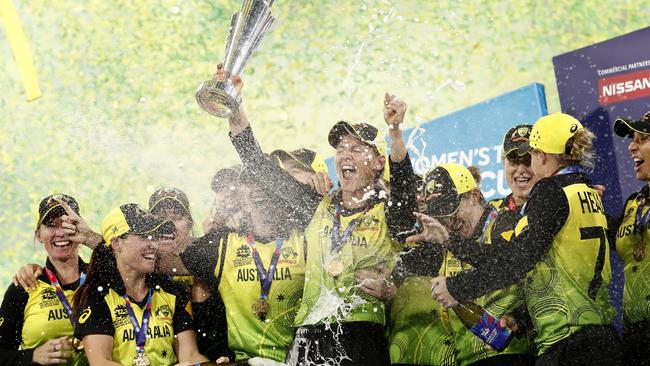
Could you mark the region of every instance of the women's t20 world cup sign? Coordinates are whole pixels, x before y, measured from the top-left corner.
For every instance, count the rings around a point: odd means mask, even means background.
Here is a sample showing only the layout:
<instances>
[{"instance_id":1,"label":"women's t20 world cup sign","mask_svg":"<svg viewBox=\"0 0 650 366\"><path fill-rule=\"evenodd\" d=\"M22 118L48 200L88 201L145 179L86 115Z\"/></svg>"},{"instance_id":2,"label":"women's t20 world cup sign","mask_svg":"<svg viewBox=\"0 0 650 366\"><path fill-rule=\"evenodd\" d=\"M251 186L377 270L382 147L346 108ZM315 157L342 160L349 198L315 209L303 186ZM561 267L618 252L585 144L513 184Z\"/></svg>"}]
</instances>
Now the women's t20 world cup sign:
<instances>
[{"instance_id":1,"label":"women's t20 world cup sign","mask_svg":"<svg viewBox=\"0 0 650 366\"><path fill-rule=\"evenodd\" d=\"M238 75L242 73L248 60L259 45L264 35L268 30L276 18L271 13L272 0L245 0L240 11L232 16L222 64L226 72L226 80L209 80L202 82L196 94L197 103L207 112L218 117L227 118L237 111L241 102L241 95L229 78L233 75Z\"/></svg>"}]
</instances>

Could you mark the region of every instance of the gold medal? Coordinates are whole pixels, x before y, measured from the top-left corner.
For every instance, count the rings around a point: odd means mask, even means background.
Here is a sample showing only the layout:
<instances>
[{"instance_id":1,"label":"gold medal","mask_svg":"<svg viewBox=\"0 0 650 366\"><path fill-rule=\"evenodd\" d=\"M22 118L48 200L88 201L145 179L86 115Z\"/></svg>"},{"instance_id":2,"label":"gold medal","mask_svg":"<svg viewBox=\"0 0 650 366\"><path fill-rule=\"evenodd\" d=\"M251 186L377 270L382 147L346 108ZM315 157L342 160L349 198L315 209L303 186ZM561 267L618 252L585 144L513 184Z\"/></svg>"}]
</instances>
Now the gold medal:
<instances>
[{"instance_id":1,"label":"gold medal","mask_svg":"<svg viewBox=\"0 0 650 366\"><path fill-rule=\"evenodd\" d=\"M335 277L336 277L342 274L344 270L344 266L342 261L338 256L331 259L326 266L326 270L330 276Z\"/></svg>"},{"instance_id":2,"label":"gold medal","mask_svg":"<svg viewBox=\"0 0 650 366\"><path fill-rule=\"evenodd\" d=\"M133 362L133 366L149 366L150 364L150 360L147 355L143 352L137 352L135 357L134 358Z\"/></svg>"},{"instance_id":3,"label":"gold medal","mask_svg":"<svg viewBox=\"0 0 650 366\"><path fill-rule=\"evenodd\" d=\"M642 240L639 240L637 243L633 252L634 259L638 262L641 261L645 258L645 248L644 244Z\"/></svg>"},{"instance_id":4,"label":"gold medal","mask_svg":"<svg viewBox=\"0 0 650 366\"><path fill-rule=\"evenodd\" d=\"M252 309L253 313L261 320L264 321L266 318L268 314L269 310L269 306L268 302L264 299L259 299L254 305L253 303Z\"/></svg>"},{"instance_id":5,"label":"gold medal","mask_svg":"<svg viewBox=\"0 0 650 366\"><path fill-rule=\"evenodd\" d=\"M76 338L72 338L72 345L74 350L77 351L83 351L84 347L82 341Z\"/></svg>"}]
</instances>

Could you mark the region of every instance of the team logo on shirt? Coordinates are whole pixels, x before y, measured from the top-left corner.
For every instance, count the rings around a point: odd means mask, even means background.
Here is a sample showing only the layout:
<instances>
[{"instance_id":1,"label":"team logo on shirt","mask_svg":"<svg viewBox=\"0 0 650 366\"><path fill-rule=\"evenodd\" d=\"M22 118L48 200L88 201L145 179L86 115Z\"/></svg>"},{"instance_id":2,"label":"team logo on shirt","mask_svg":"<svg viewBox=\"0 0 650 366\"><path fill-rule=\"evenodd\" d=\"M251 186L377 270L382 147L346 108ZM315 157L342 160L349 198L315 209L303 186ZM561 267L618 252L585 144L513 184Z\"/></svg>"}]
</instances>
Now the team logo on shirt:
<instances>
[{"instance_id":1,"label":"team logo on shirt","mask_svg":"<svg viewBox=\"0 0 650 366\"><path fill-rule=\"evenodd\" d=\"M115 328L117 328L131 323L128 312L125 305L119 305L115 307L113 311L114 315L114 319L113 323Z\"/></svg>"},{"instance_id":2,"label":"team logo on shirt","mask_svg":"<svg viewBox=\"0 0 650 366\"><path fill-rule=\"evenodd\" d=\"M358 231L379 231L380 229L381 222L379 219L372 215L367 215L361 220L356 229Z\"/></svg>"},{"instance_id":3,"label":"team logo on shirt","mask_svg":"<svg viewBox=\"0 0 650 366\"><path fill-rule=\"evenodd\" d=\"M297 264L299 255L295 248L291 246L286 246L282 248L281 255L278 262L280 264Z\"/></svg>"},{"instance_id":4,"label":"team logo on shirt","mask_svg":"<svg viewBox=\"0 0 650 366\"><path fill-rule=\"evenodd\" d=\"M169 305L165 304L162 305L157 307L155 311L155 315L159 320L164 321L172 321L172 318L173 314L171 309Z\"/></svg>"},{"instance_id":5,"label":"team logo on shirt","mask_svg":"<svg viewBox=\"0 0 650 366\"><path fill-rule=\"evenodd\" d=\"M239 247L238 247L236 251L235 258L233 261L233 265L236 267L248 265L252 263L252 256L250 248L245 244L244 244Z\"/></svg>"},{"instance_id":6,"label":"team logo on shirt","mask_svg":"<svg viewBox=\"0 0 650 366\"><path fill-rule=\"evenodd\" d=\"M60 305L60 302L57 297L55 291L51 288L45 288L41 293L41 300L39 304L40 308L50 307Z\"/></svg>"},{"instance_id":7,"label":"team logo on shirt","mask_svg":"<svg viewBox=\"0 0 650 366\"><path fill-rule=\"evenodd\" d=\"M634 207L630 207L626 212L624 216L623 222L630 218L633 213L635 210L635 208Z\"/></svg>"}]
</instances>

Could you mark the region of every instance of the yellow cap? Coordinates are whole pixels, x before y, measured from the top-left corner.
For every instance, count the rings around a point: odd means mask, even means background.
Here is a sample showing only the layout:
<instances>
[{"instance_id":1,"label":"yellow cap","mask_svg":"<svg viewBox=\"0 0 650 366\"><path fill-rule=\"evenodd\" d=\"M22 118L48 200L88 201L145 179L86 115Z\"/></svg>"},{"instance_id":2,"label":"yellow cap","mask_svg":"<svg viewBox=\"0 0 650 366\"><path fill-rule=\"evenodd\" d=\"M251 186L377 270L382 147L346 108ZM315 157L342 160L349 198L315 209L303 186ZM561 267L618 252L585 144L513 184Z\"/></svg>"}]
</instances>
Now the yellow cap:
<instances>
[{"instance_id":1,"label":"yellow cap","mask_svg":"<svg viewBox=\"0 0 650 366\"><path fill-rule=\"evenodd\" d=\"M102 221L101 226L102 236L106 245L110 245L112 239L119 236L127 233L141 235L147 234L152 235L173 235L175 228L174 223L168 220L162 220L151 213L143 210L136 204L130 203L115 208L106 215Z\"/></svg>"},{"instance_id":2,"label":"yellow cap","mask_svg":"<svg viewBox=\"0 0 650 366\"><path fill-rule=\"evenodd\" d=\"M562 113L555 113L540 118L534 125L530 136L529 147L524 144L521 148L526 149L534 148L548 154L571 154L571 148L567 143L570 138L574 136L577 131L583 128L580 122L570 115Z\"/></svg>"}]
</instances>

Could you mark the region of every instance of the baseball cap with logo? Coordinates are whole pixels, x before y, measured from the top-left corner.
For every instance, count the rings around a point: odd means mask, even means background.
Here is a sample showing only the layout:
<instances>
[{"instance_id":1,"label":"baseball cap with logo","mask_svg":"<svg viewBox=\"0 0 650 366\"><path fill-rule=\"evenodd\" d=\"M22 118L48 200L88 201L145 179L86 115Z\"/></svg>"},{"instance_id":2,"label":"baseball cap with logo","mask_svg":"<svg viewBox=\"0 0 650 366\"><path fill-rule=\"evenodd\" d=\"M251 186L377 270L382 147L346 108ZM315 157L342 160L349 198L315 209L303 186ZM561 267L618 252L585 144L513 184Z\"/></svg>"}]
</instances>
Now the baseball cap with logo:
<instances>
[{"instance_id":1,"label":"baseball cap with logo","mask_svg":"<svg viewBox=\"0 0 650 366\"><path fill-rule=\"evenodd\" d=\"M162 220L150 212L145 211L134 203L128 203L115 208L106 215L102 221L101 226L101 232L106 245L110 245L112 239L125 234L144 235L155 237L172 237L176 229L172 221L166 220Z\"/></svg>"},{"instance_id":2,"label":"baseball cap with logo","mask_svg":"<svg viewBox=\"0 0 650 366\"><path fill-rule=\"evenodd\" d=\"M476 182L469 169L462 165L453 163L439 165L424 176L423 190L427 206L427 214L434 217L450 216L454 214L460 205L461 199L461 195L478 187Z\"/></svg>"},{"instance_id":3,"label":"baseball cap with logo","mask_svg":"<svg viewBox=\"0 0 650 366\"><path fill-rule=\"evenodd\" d=\"M531 132L529 142L522 143L518 150L520 156L533 149L537 149L548 154L571 154L571 145L569 140L573 137L578 130L583 129L582 124L576 119L568 114L560 113L553 113L540 118L534 125Z\"/></svg>"},{"instance_id":4,"label":"baseball cap with logo","mask_svg":"<svg viewBox=\"0 0 650 366\"><path fill-rule=\"evenodd\" d=\"M64 202L77 214L79 214L79 206L76 200L72 197L68 195L60 193L56 193L42 199L39 204L37 224L37 228L43 223L61 216L67 213L60 202Z\"/></svg>"},{"instance_id":5,"label":"baseball cap with logo","mask_svg":"<svg viewBox=\"0 0 650 366\"><path fill-rule=\"evenodd\" d=\"M189 205L189 201L186 194L182 191L176 188L164 187L155 191L149 198L149 211L155 213L168 208L179 208L183 212L190 215Z\"/></svg>"},{"instance_id":6,"label":"baseball cap with logo","mask_svg":"<svg viewBox=\"0 0 650 366\"><path fill-rule=\"evenodd\" d=\"M304 148L291 151L279 150L272 151L271 155L277 157L281 164L285 163L292 160L296 162L307 169L317 173L327 173L327 167L322 157L316 152L309 149Z\"/></svg>"},{"instance_id":7,"label":"baseball cap with logo","mask_svg":"<svg viewBox=\"0 0 650 366\"><path fill-rule=\"evenodd\" d=\"M389 165L386 142L382 133L375 127L366 123L351 124L346 121L339 121L333 126L328 135L328 141L331 146L336 148L342 138L347 135L350 135L375 149L378 153L386 158L383 174L383 179L388 182L390 177Z\"/></svg>"},{"instance_id":8,"label":"baseball cap with logo","mask_svg":"<svg viewBox=\"0 0 650 366\"><path fill-rule=\"evenodd\" d=\"M618 136L623 137L633 137L634 131L643 134L650 134L650 111L648 111L636 121L632 121L620 118L616 119L614 123L614 131Z\"/></svg>"},{"instance_id":9,"label":"baseball cap with logo","mask_svg":"<svg viewBox=\"0 0 650 366\"><path fill-rule=\"evenodd\" d=\"M502 156L505 158L510 154L518 150L521 145L529 141L531 131L534 125L528 124L520 124L509 129L504 136L503 143L503 152Z\"/></svg>"}]
</instances>

